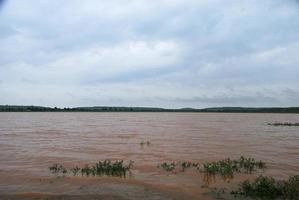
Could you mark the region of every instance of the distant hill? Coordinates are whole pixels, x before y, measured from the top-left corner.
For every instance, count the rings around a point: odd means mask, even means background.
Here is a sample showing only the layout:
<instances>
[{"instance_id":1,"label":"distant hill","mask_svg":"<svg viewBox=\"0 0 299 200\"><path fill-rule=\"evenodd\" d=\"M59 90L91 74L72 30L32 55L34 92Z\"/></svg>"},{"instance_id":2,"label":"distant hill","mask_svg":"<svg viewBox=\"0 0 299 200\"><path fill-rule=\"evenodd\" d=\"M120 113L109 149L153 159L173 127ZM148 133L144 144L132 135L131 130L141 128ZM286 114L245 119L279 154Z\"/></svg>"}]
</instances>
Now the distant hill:
<instances>
[{"instance_id":1,"label":"distant hill","mask_svg":"<svg viewBox=\"0 0 299 200\"><path fill-rule=\"evenodd\" d=\"M65 108L34 106L28 106L6 105L0 105L0 112L217 112L240 113L299 113L299 107L216 107L200 109L189 108L173 109L158 108L150 107L111 107L105 106L83 107Z\"/></svg>"}]
</instances>

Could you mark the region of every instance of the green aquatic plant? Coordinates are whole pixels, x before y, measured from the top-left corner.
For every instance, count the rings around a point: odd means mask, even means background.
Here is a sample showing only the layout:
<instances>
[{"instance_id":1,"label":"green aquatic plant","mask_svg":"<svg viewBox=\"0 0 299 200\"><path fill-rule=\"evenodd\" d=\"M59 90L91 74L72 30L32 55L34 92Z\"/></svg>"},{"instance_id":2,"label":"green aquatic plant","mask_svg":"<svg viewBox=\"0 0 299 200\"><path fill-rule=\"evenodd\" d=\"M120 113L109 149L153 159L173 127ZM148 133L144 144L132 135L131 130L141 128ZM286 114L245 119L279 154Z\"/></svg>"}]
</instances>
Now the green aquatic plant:
<instances>
[{"instance_id":1,"label":"green aquatic plant","mask_svg":"<svg viewBox=\"0 0 299 200\"><path fill-rule=\"evenodd\" d=\"M118 160L114 161L108 160L103 160L105 161L100 161L94 165L90 166L91 165L85 165L84 167L80 168L77 166L68 170L72 172L75 177L79 172L80 172L82 176L100 176L104 175L108 176L125 177L132 167L134 162L132 161L131 161L127 164L125 164L123 160ZM65 174L69 171L65 168L61 165L56 164L50 167L49 166L50 171L54 173L61 173Z\"/></svg>"},{"instance_id":2,"label":"green aquatic plant","mask_svg":"<svg viewBox=\"0 0 299 200\"><path fill-rule=\"evenodd\" d=\"M239 160L236 162L239 164L239 168L241 169L245 169L247 173L251 173L253 171L257 169L262 169L266 168L266 164L260 160L261 161L256 161L255 159L251 158L246 158L242 156L241 156Z\"/></svg>"},{"instance_id":3,"label":"green aquatic plant","mask_svg":"<svg viewBox=\"0 0 299 200\"><path fill-rule=\"evenodd\" d=\"M185 171L185 169L193 167L193 163L191 162L182 162L181 165L182 171Z\"/></svg>"},{"instance_id":4,"label":"green aquatic plant","mask_svg":"<svg viewBox=\"0 0 299 200\"><path fill-rule=\"evenodd\" d=\"M283 181L279 182L280 187L282 192L282 195L284 199L298 199L299 197L299 175L297 175L289 178L288 181Z\"/></svg>"},{"instance_id":5,"label":"green aquatic plant","mask_svg":"<svg viewBox=\"0 0 299 200\"><path fill-rule=\"evenodd\" d=\"M190 168L194 168L199 169L200 164L197 162L184 161L182 162L165 162L158 165L157 167L160 168L164 169L166 171L170 171L179 170L183 172L187 169Z\"/></svg>"},{"instance_id":6,"label":"green aquatic plant","mask_svg":"<svg viewBox=\"0 0 299 200\"><path fill-rule=\"evenodd\" d=\"M248 180L244 181L241 185L241 189L240 190L236 192L232 192L232 194L238 194L255 198L264 198L273 199L277 197L278 196L282 195L281 191L280 190L277 186L277 184L273 178L272 177L260 176L252 183Z\"/></svg>"},{"instance_id":7,"label":"green aquatic plant","mask_svg":"<svg viewBox=\"0 0 299 200\"><path fill-rule=\"evenodd\" d=\"M151 144L151 142L149 141L141 141L140 144L141 147L145 146L143 145L150 146Z\"/></svg>"},{"instance_id":8,"label":"green aquatic plant","mask_svg":"<svg viewBox=\"0 0 299 200\"><path fill-rule=\"evenodd\" d=\"M158 168L161 168L165 170L166 171L174 171L177 165L175 162L172 162L170 163L165 162L163 163L159 165L158 164Z\"/></svg>"},{"instance_id":9,"label":"green aquatic plant","mask_svg":"<svg viewBox=\"0 0 299 200\"><path fill-rule=\"evenodd\" d=\"M261 161L256 161L255 164L256 165L258 169L265 169L266 167L266 163L260 160Z\"/></svg>"},{"instance_id":10,"label":"green aquatic plant","mask_svg":"<svg viewBox=\"0 0 299 200\"><path fill-rule=\"evenodd\" d=\"M133 165L133 161L130 161L128 165L125 165L123 161L124 160L118 160L113 162L110 160L103 160L105 161L100 161L93 166L89 167L87 164L84 168L81 169L81 174L84 175L89 176L91 175L96 176L94 175L100 176L104 175L111 176L117 176L119 177L126 176L126 173L130 170Z\"/></svg>"},{"instance_id":11,"label":"green aquatic plant","mask_svg":"<svg viewBox=\"0 0 299 200\"><path fill-rule=\"evenodd\" d=\"M231 194L235 195L236 196L243 196L250 197L256 199L256 198L265 199L288 199L293 200L298 199L299 195L299 176L297 175L298 176L293 176L288 179L290 180L284 181L278 181L271 177L265 176L260 176L257 178L252 182L248 180L242 182L237 190L231 192Z\"/></svg>"},{"instance_id":12,"label":"green aquatic plant","mask_svg":"<svg viewBox=\"0 0 299 200\"><path fill-rule=\"evenodd\" d=\"M233 178L234 173L242 173L240 172L247 173L252 173L252 172L257 170L258 169L263 169L267 166L264 162L260 161L256 161L256 160L252 158L247 158L242 156L237 160L233 160L229 158L224 159L222 160L210 162L206 162L201 165L200 163L196 162L185 161L181 162L165 162L161 164L158 165L158 167L163 169L166 171L170 171L179 170L183 172L187 169L192 168L196 169L201 172L205 173L206 177L209 176L213 175L214 176L218 174L222 176L224 179L228 179Z\"/></svg>"},{"instance_id":13,"label":"green aquatic plant","mask_svg":"<svg viewBox=\"0 0 299 200\"><path fill-rule=\"evenodd\" d=\"M229 179L233 178L233 175L235 171L238 171L237 165L233 164L235 163L229 159L225 159L227 160L222 160L217 162L205 163L203 166L204 172L206 176L206 178L210 178L208 177L212 176L214 177L216 174L220 174L224 179Z\"/></svg>"},{"instance_id":14,"label":"green aquatic plant","mask_svg":"<svg viewBox=\"0 0 299 200\"><path fill-rule=\"evenodd\" d=\"M92 173L92 169L93 168L89 167L89 165L85 165L85 167L81 168L81 175L84 176L84 175L88 176Z\"/></svg>"},{"instance_id":15,"label":"green aquatic plant","mask_svg":"<svg viewBox=\"0 0 299 200\"><path fill-rule=\"evenodd\" d=\"M64 166L56 164L53 164L53 165L49 167L49 170L53 173L58 174L59 173L66 174L68 172L66 168Z\"/></svg>"},{"instance_id":16,"label":"green aquatic plant","mask_svg":"<svg viewBox=\"0 0 299 200\"><path fill-rule=\"evenodd\" d=\"M59 165L57 164L53 164L53 165L49 167L49 170L53 173L57 173L59 170Z\"/></svg>"},{"instance_id":17,"label":"green aquatic plant","mask_svg":"<svg viewBox=\"0 0 299 200\"><path fill-rule=\"evenodd\" d=\"M193 167L197 168L201 165L197 162L193 162L192 164L192 168Z\"/></svg>"},{"instance_id":18,"label":"green aquatic plant","mask_svg":"<svg viewBox=\"0 0 299 200\"><path fill-rule=\"evenodd\" d=\"M206 173L216 175L214 174L219 174L225 178L233 177L234 173L237 172L243 172L250 173L257 169L264 169L266 166L264 162L260 161L255 161L255 159L251 158L246 158L242 156L237 160L232 160L229 158L223 160L211 162L207 162L203 164L202 171Z\"/></svg>"},{"instance_id":19,"label":"green aquatic plant","mask_svg":"<svg viewBox=\"0 0 299 200\"><path fill-rule=\"evenodd\" d=\"M133 165L133 161L130 161L128 165L125 165L123 162L123 160L112 162L110 160L106 160L102 162L100 161L97 163L95 168L97 176L98 175L102 175L102 174L110 176L126 176L126 172L130 170Z\"/></svg>"},{"instance_id":20,"label":"green aquatic plant","mask_svg":"<svg viewBox=\"0 0 299 200\"><path fill-rule=\"evenodd\" d=\"M75 176L80 172L81 168L80 169L77 165L76 167L70 169L70 170L73 174Z\"/></svg>"}]
</instances>

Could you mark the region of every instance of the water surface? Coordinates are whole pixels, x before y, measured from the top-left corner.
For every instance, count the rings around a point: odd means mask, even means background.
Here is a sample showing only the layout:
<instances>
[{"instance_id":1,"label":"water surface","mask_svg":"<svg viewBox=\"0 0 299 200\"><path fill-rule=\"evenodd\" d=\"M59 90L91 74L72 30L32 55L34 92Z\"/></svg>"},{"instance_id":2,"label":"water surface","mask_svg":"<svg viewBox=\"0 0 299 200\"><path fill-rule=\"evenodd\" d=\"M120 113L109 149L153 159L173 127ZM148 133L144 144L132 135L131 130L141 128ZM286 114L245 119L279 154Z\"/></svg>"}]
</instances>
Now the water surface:
<instances>
[{"instance_id":1,"label":"water surface","mask_svg":"<svg viewBox=\"0 0 299 200\"><path fill-rule=\"evenodd\" d=\"M33 195L47 193L56 194L89 195L101 195L108 198L127 198L132 199L145 198L152 199L199 198L206 190L201 188L203 182L200 174L195 172L172 174L164 172L156 167L159 163L166 161L195 161L200 162L218 160L228 157L237 158L242 155L262 160L266 162L268 166L264 173L280 179L284 179L291 175L299 174L299 127L288 127L268 126L267 122L299 122L299 115L293 114L266 114L214 113L0 113L0 194ZM110 178L54 177L47 168L54 163L60 163L68 167L77 165L91 164L103 159L119 159L135 161L135 166L132 172L132 176L126 179ZM150 146L139 144L143 141L150 141ZM242 175L235 180L243 179Z\"/></svg>"}]
</instances>

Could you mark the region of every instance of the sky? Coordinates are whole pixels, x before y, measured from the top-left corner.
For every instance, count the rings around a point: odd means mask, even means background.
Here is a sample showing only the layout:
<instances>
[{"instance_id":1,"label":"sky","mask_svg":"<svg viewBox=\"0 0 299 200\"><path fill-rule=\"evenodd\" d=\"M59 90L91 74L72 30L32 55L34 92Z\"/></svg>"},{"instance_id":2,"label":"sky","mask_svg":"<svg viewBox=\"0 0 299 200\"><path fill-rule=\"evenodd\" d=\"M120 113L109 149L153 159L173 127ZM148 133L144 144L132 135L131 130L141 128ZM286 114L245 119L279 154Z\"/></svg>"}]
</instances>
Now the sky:
<instances>
[{"instance_id":1,"label":"sky","mask_svg":"<svg viewBox=\"0 0 299 200\"><path fill-rule=\"evenodd\" d=\"M299 0L150 0L25 0L0 0L0 63L0 104L19 105L33 105L66 107L87 106L143 106L173 108L192 107L197 108L227 106L299 106Z\"/></svg>"}]
</instances>

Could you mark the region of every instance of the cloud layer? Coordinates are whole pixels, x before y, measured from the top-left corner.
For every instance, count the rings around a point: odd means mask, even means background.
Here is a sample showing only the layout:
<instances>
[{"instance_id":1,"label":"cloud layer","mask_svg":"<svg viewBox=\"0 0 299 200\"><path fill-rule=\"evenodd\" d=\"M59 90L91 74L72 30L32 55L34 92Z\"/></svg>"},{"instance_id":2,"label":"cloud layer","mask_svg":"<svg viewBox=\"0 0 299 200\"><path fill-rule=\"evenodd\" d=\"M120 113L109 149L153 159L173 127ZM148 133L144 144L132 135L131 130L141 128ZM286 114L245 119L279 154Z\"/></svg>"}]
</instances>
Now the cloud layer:
<instances>
[{"instance_id":1,"label":"cloud layer","mask_svg":"<svg viewBox=\"0 0 299 200\"><path fill-rule=\"evenodd\" d=\"M0 8L0 104L30 104L52 106L83 106L98 105L121 106L149 106L173 108L182 107L241 106L299 106L299 2L295 0L254 0L244 1L230 0L226 1L216 0L189 0L185 1L173 0L150 1L144 0L89 0L85 1L73 0L60 1L56 0L32 1L8 0Z\"/></svg>"}]
</instances>

